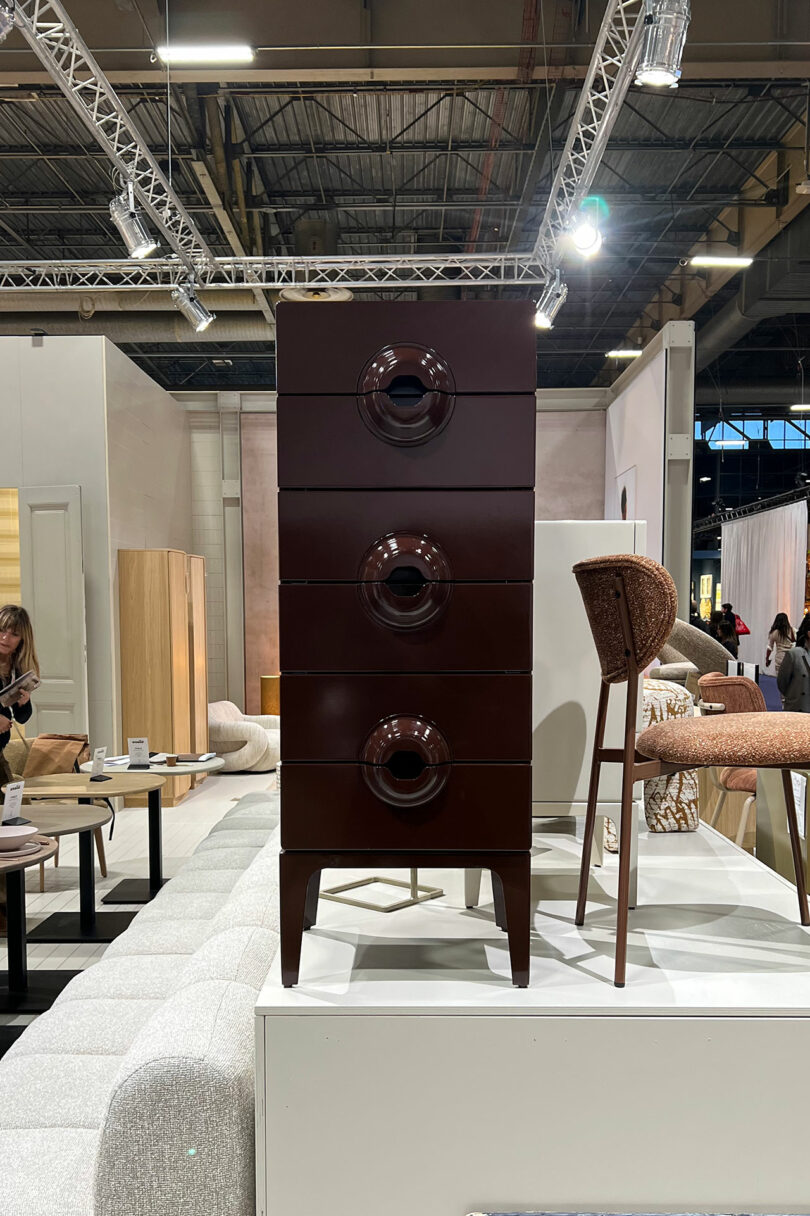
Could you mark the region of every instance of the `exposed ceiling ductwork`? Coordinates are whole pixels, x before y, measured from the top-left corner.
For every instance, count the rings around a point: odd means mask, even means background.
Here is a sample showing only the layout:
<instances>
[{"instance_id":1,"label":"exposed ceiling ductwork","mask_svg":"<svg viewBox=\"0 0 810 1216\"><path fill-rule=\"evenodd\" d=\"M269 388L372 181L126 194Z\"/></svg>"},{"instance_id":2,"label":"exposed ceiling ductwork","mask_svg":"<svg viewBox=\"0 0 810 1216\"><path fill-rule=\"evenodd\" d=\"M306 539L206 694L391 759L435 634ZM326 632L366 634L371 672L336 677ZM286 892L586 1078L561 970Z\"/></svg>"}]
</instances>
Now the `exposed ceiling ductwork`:
<instances>
[{"instance_id":1,"label":"exposed ceiling ductwork","mask_svg":"<svg viewBox=\"0 0 810 1216\"><path fill-rule=\"evenodd\" d=\"M26 336L34 334L78 336L105 336L115 343L165 343L189 341L189 326L187 321L175 311L124 316L107 313L97 313L85 320L78 316L67 313L8 314L0 313L0 336ZM274 342L274 332L262 315L256 312L217 317L217 324L191 336L194 343L253 342Z\"/></svg>"},{"instance_id":2,"label":"exposed ceiling ductwork","mask_svg":"<svg viewBox=\"0 0 810 1216\"><path fill-rule=\"evenodd\" d=\"M810 311L810 209L806 209L763 250L759 258L743 276L739 292L697 333L696 370L700 372L737 343L763 319Z\"/></svg>"}]
</instances>

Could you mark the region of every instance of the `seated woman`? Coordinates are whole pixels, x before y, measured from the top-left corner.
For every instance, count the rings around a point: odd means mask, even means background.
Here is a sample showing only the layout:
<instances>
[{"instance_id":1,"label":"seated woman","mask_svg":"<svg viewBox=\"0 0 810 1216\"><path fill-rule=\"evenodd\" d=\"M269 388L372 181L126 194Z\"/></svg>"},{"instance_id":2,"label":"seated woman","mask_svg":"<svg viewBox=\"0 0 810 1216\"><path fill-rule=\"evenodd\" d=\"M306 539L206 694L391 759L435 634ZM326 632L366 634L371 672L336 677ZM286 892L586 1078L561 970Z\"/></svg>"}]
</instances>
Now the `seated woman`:
<instances>
[{"instance_id":1,"label":"seated woman","mask_svg":"<svg viewBox=\"0 0 810 1216\"><path fill-rule=\"evenodd\" d=\"M20 676L32 671L38 676L40 670L35 648L31 621L26 609L15 605L0 606L0 692ZM32 711L30 696L27 692L20 691L13 705L6 707L0 706L0 786L12 780L13 776L3 755L5 747L9 741L13 720L23 724L30 719Z\"/></svg>"}]
</instances>

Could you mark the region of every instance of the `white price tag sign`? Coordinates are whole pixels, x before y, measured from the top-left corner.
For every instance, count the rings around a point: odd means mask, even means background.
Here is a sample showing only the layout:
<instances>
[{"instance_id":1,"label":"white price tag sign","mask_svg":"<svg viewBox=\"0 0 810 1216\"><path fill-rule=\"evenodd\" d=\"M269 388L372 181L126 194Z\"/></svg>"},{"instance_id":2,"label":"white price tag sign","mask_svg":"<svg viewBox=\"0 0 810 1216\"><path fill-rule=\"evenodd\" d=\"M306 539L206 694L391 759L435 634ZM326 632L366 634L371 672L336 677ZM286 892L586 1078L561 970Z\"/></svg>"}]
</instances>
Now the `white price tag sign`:
<instances>
[{"instance_id":1,"label":"white price tag sign","mask_svg":"<svg viewBox=\"0 0 810 1216\"><path fill-rule=\"evenodd\" d=\"M149 756L148 739L144 737L142 738L128 738L128 747L129 761L130 765L142 767L148 767L149 763Z\"/></svg>"},{"instance_id":2,"label":"white price tag sign","mask_svg":"<svg viewBox=\"0 0 810 1216\"><path fill-rule=\"evenodd\" d=\"M5 798L2 811L2 822L19 817L22 804L24 786L24 782L15 782L7 785L5 793Z\"/></svg>"},{"instance_id":3,"label":"white price tag sign","mask_svg":"<svg viewBox=\"0 0 810 1216\"><path fill-rule=\"evenodd\" d=\"M107 749L106 747L95 748L93 754L92 767L92 771L91 775L94 777L101 776L103 773Z\"/></svg>"}]
</instances>

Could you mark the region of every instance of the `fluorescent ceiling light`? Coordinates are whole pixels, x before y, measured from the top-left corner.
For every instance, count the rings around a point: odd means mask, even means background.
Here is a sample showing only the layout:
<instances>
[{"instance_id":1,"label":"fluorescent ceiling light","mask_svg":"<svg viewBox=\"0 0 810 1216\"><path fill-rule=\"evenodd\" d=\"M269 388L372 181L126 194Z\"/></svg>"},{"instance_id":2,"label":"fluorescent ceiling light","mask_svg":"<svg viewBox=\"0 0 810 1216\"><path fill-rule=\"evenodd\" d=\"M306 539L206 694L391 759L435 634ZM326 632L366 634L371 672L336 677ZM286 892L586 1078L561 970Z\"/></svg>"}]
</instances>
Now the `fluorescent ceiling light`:
<instances>
[{"instance_id":1,"label":"fluorescent ceiling light","mask_svg":"<svg viewBox=\"0 0 810 1216\"><path fill-rule=\"evenodd\" d=\"M602 245L602 236L597 226L588 220L581 219L571 233L571 240L578 253L587 258L591 257L598 253Z\"/></svg>"},{"instance_id":2,"label":"fluorescent ceiling light","mask_svg":"<svg viewBox=\"0 0 810 1216\"><path fill-rule=\"evenodd\" d=\"M716 447L746 447L748 442L746 439L741 439L737 440L721 440L711 441L712 445Z\"/></svg>"},{"instance_id":3,"label":"fluorescent ceiling light","mask_svg":"<svg viewBox=\"0 0 810 1216\"><path fill-rule=\"evenodd\" d=\"M255 56L255 50L247 44L173 44L156 47L158 58L164 63L171 65L190 65L232 63L251 63Z\"/></svg>"},{"instance_id":4,"label":"fluorescent ceiling light","mask_svg":"<svg viewBox=\"0 0 810 1216\"><path fill-rule=\"evenodd\" d=\"M753 257L729 255L721 255L699 254L690 258L690 265L706 267L747 268L753 263Z\"/></svg>"},{"instance_id":5,"label":"fluorescent ceiling light","mask_svg":"<svg viewBox=\"0 0 810 1216\"><path fill-rule=\"evenodd\" d=\"M691 15L690 0L645 0L644 20L645 24L641 53L635 79L637 84L658 87L676 87L681 76L681 62Z\"/></svg>"},{"instance_id":6,"label":"fluorescent ceiling light","mask_svg":"<svg viewBox=\"0 0 810 1216\"><path fill-rule=\"evenodd\" d=\"M535 324L538 329L548 330L552 329L556 317L566 300L568 292L568 285L563 281L559 269L553 278L544 287L536 307Z\"/></svg>"},{"instance_id":7,"label":"fluorescent ceiling light","mask_svg":"<svg viewBox=\"0 0 810 1216\"><path fill-rule=\"evenodd\" d=\"M197 333L204 331L215 320L215 316L201 302L190 285L180 285L171 293L171 297L178 309L194 328Z\"/></svg>"},{"instance_id":8,"label":"fluorescent ceiling light","mask_svg":"<svg viewBox=\"0 0 810 1216\"><path fill-rule=\"evenodd\" d=\"M790 406L790 410L793 412L797 412L810 411L810 403L798 403Z\"/></svg>"},{"instance_id":9,"label":"fluorescent ceiling light","mask_svg":"<svg viewBox=\"0 0 810 1216\"><path fill-rule=\"evenodd\" d=\"M641 356L643 350L635 348L618 348L607 351L605 357L623 359L633 359Z\"/></svg>"},{"instance_id":10,"label":"fluorescent ceiling light","mask_svg":"<svg viewBox=\"0 0 810 1216\"><path fill-rule=\"evenodd\" d=\"M708 476L703 476L705 477L700 477L699 482L703 483L711 481L711 478Z\"/></svg>"}]
</instances>

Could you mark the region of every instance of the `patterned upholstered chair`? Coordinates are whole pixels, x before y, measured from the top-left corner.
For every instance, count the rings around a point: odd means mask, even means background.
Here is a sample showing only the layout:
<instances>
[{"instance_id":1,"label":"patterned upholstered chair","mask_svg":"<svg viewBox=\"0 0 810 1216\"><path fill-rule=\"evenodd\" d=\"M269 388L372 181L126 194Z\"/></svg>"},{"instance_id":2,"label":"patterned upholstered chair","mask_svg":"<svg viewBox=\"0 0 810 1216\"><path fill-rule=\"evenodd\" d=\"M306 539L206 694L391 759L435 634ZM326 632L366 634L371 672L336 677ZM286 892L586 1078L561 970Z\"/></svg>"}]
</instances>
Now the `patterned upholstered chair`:
<instances>
[{"instance_id":1,"label":"patterned upholstered chair","mask_svg":"<svg viewBox=\"0 0 810 1216\"><path fill-rule=\"evenodd\" d=\"M715 707L714 711L728 714L739 713L764 712L767 706L762 692L755 682L741 676L726 676L715 672L700 677L699 684L701 703ZM742 844L747 826L750 812L756 801L757 783L757 768L724 767L718 770L712 768L708 770L714 785L720 792L709 825L714 827L723 809L728 793L738 792L748 795L744 803L735 839L737 846Z\"/></svg>"},{"instance_id":2,"label":"patterned upholstered chair","mask_svg":"<svg viewBox=\"0 0 810 1216\"><path fill-rule=\"evenodd\" d=\"M650 726L635 738L639 675L651 661L671 632L677 607L677 593L670 574L658 563L635 554L592 558L573 567L601 665L601 679L575 923L584 924L601 765L608 762L622 764L619 871L614 982L618 988L625 985L629 906L633 788L636 782L708 765L781 769L802 925L810 925L810 918L790 768L810 768L810 715L792 713L770 714L765 712L673 719ZM611 686L628 683L623 748L604 748L605 725Z\"/></svg>"}]
</instances>

